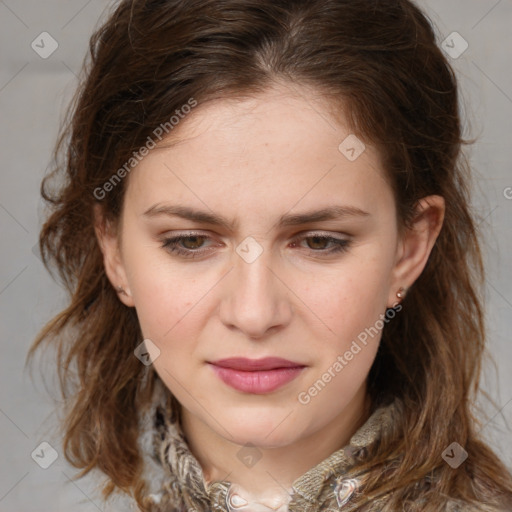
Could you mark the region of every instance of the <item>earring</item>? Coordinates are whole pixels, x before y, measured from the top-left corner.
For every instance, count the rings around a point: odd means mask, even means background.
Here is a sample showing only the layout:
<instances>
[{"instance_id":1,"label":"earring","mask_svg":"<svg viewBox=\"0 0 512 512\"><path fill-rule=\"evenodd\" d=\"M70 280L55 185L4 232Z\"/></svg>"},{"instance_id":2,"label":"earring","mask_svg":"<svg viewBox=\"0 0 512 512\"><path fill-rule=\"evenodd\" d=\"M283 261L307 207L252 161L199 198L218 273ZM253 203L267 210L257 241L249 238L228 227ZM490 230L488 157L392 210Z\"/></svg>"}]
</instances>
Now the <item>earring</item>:
<instances>
[{"instance_id":1,"label":"earring","mask_svg":"<svg viewBox=\"0 0 512 512\"><path fill-rule=\"evenodd\" d=\"M397 298L401 299L405 297L405 288L402 287L401 286L396 294Z\"/></svg>"},{"instance_id":2,"label":"earring","mask_svg":"<svg viewBox=\"0 0 512 512\"><path fill-rule=\"evenodd\" d=\"M117 293L127 295L124 289L120 286L116 286L116 291Z\"/></svg>"}]
</instances>

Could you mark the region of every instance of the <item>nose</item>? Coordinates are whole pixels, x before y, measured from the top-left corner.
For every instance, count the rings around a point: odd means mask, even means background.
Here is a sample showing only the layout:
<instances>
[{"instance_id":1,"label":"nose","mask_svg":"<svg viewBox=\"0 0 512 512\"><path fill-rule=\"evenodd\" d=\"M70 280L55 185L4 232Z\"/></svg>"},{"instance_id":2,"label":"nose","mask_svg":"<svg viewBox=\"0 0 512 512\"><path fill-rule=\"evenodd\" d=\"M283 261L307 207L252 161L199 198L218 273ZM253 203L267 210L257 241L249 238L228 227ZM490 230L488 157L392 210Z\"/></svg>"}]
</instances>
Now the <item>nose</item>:
<instances>
[{"instance_id":1,"label":"nose","mask_svg":"<svg viewBox=\"0 0 512 512\"><path fill-rule=\"evenodd\" d=\"M253 339L262 339L271 332L275 332L289 324L292 314L292 306L289 301L289 291L280 279L276 275L276 271L272 269L270 255L265 251L254 261L249 263L242 258L235 255L234 267L227 277L224 288L223 298L220 306L220 319L229 329L238 330L247 337Z\"/></svg>"}]
</instances>

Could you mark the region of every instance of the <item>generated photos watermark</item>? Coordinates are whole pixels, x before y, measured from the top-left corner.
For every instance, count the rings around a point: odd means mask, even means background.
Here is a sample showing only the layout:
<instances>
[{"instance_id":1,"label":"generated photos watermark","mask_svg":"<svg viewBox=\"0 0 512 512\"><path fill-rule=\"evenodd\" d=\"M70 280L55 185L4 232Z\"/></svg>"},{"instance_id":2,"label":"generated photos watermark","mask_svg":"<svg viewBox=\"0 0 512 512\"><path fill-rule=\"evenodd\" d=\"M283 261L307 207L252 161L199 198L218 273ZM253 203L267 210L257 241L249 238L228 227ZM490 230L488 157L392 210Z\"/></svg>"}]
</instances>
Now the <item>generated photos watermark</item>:
<instances>
[{"instance_id":1,"label":"generated photos watermark","mask_svg":"<svg viewBox=\"0 0 512 512\"><path fill-rule=\"evenodd\" d=\"M194 98L190 98L186 104L175 110L175 115L171 116L169 120L161 124L153 130L152 135L148 136L146 142L138 151L134 152L130 158L100 187L95 188L93 194L97 200L101 200L119 184L143 158L149 154L150 150L154 149L158 143L175 128L185 116L189 114L198 103Z\"/></svg>"},{"instance_id":2,"label":"generated photos watermark","mask_svg":"<svg viewBox=\"0 0 512 512\"><path fill-rule=\"evenodd\" d=\"M368 343L368 341L378 335L382 330L385 324L389 323L402 309L402 305L398 304L396 306L387 310L385 314L381 314L379 320L376 321L374 325L368 328L358 334L357 339L353 340L348 350L345 351L343 355L338 355L336 360L306 391L303 391L298 394L298 401L303 405L309 404L313 398L317 396L326 386L330 382L355 358Z\"/></svg>"}]
</instances>

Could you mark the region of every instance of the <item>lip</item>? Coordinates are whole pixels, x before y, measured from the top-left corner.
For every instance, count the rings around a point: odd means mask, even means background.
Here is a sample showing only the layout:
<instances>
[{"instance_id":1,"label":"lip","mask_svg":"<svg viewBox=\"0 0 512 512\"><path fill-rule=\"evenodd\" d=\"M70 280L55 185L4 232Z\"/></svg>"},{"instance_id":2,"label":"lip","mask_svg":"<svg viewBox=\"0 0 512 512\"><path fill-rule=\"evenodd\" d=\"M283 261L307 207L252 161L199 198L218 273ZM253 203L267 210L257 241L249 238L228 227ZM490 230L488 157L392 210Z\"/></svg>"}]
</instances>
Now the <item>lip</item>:
<instances>
[{"instance_id":1,"label":"lip","mask_svg":"<svg viewBox=\"0 0 512 512\"><path fill-rule=\"evenodd\" d=\"M228 358L214 361L210 364L220 367L244 371L251 371L272 370L282 368L304 367L302 364L281 358L275 357L269 357L258 359L252 359L240 357Z\"/></svg>"},{"instance_id":2,"label":"lip","mask_svg":"<svg viewBox=\"0 0 512 512\"><path fill-rule=\"evenodd\" d=\"M301 373L305 366L299 363L280 358L272 357L258 359L234 358L222 359L209 363L216 374L224 383L237 390L242 392L254 394L265 394L277 390L295 378Z\"/></svg>"}]
</instances>

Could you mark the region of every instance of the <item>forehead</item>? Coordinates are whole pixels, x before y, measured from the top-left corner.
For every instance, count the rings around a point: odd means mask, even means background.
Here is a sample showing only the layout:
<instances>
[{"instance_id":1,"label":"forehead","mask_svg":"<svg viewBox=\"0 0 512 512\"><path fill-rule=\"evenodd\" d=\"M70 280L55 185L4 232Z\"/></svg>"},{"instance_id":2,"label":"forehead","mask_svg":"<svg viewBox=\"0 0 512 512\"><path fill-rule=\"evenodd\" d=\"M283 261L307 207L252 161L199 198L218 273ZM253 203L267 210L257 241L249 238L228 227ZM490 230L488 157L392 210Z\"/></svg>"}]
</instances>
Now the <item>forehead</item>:
<instances>
[{"instance_id":1,"label":"forehead","mask_svg":"<svg viewBox=\"0 0 512 512\"><path fill-rule=\"evenodd\" d=\"M299 204L304 209L318 206L319 202L334 204L346 203L364 209L373 204L376 208L390 189L385 179L379 156L374 148L357 139L343 120L343 112L318 95L306 89L277 88L251 97L213 101L197 106L171 133L161 144L144 158L130 174L126 201L135 204L139 212L152 204L171 199L222 210L264 212L288 210Z\"/></svg>"}]
</instances>

